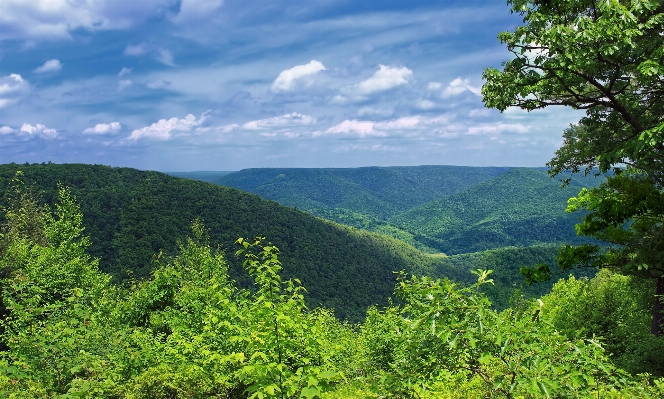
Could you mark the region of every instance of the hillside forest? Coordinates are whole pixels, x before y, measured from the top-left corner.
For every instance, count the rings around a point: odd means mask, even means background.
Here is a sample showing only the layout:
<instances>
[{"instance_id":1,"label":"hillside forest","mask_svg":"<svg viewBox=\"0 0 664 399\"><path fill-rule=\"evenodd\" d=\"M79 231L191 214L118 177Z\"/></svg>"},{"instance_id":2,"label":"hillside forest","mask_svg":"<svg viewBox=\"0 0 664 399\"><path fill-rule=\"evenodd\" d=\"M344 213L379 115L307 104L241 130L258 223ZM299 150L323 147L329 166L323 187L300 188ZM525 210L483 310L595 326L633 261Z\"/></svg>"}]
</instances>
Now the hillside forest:
<instances>
[{"instance_id":1,"label":"hillside forest","mask_svg":"<svg viewBox=\"0 0 664 399\"><path fill-rule=\"evenodd\" d=\"M486 106L503 111L513 106L529 111L556 106L586 110L585 116L563 132L563 143L545 169L532 168L435 166L335 169L249 169L236 172L163 173L97 165L65 164L3 164L0 168L0 397L16 398L664 398L664 343L661 297L664 293L664 122L664 4L659 0L624 1L508 0L513 12L523 17L523 25L498 36L513 57L498 68L486 68L481 96Z\"/></svg>"}]
</instances>

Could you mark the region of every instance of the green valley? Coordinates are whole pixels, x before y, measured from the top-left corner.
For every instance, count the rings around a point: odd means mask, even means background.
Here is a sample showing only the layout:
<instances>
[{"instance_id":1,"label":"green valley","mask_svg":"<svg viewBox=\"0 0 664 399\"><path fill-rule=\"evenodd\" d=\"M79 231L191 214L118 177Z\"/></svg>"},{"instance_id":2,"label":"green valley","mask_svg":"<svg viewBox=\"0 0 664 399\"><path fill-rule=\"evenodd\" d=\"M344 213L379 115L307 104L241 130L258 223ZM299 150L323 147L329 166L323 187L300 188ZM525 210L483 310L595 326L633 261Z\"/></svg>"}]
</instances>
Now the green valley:
<instances>
[{"instance_id":1,"label":"green valley","mask_svg":"<svg viewBox=\"0 0 664 399\"><path fill-rule=\"evenodd\" d=\"M320 305L334 309L338 317L354 321L361 321L368 306L385 303L392 294L395 280L394 272L402 270L419 275L450 278L468 285L476 278L469 271L479 268L493 269L499 284L486 292L500 309L506 307L512 294L521 286L525 295L541 295L550 289L552 282L525 287L518 268L539 263L555 264L556 247L543 245L547 240L534 240L526 245L497 248L475 241L475 246L481 249L496 248L489 252L449 251L453 256L431 253L437 250L425 246L421 242L436 243L442 240L396 227L372 216L363 216L367 224L349 223L365 230L325 221L302 212L234 189L188 179L176 178L160 173L89 165L11 165L0 165L0 189L5 190L16 171L21 170L25 184L39 194L43 202L52 204L56 198L58 182L68 187L81 205L84 226L91 239L90 254L99 258L101 270L111 274L117 283L150 277L153 255L162 251L167 255L175 251L177 240L186 236L192 221L199 217L209 231L211 243L232 254L236 238L263 236L279 247L285 265L284 276L299 278L308 289L307 302L312 307ZM419 197L420 202L442 193L458 192L445 198L471 195L467 192L505 177L503 184L519 184L520 172L540 177L540 171L491 168L433 167L409 168L393 168L392 175L407 176L413 187L421 188L428 193ZM313 181L322 173L326 176L346 173L347 177L362 175L365 181L385 181L383 168L362 168L361 173L355 170L322 171L318 170L294 170ZM231 276L244 288L250 285L239 260L233 256L227 256ZM457 176L452 184L432 177L436 169L448 169L446 177ZM359 215L348 209L329 208L324 215ZM405 188L400 196L390 197L384 192L382 201L401 202L404 209ZM478 203L485 201L479 195L495 191L478 190ZM361 191L359 183L345 183ZM465 187L476 181L480 183L460 192ZM373 171L383 178L370 178ZM414 210L429 206L429 201ZM343 217L329 218L345 222ZM528 192L533 196L539 187ZM551 198L539 199L544 204ZM202 174L210 178L214 172ZM414 247L425 248L424 253Z\"/></svg>"}]
</instances>

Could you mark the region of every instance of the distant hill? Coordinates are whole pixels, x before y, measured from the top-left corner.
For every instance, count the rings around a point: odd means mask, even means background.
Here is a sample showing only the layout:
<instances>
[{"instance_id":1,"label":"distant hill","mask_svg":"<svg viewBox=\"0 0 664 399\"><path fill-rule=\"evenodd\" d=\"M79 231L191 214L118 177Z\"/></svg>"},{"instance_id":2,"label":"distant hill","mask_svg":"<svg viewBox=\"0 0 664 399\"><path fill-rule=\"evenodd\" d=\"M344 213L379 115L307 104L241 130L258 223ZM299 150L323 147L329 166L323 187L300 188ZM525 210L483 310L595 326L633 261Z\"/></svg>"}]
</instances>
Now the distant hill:
<instances>
[{"instance_id":1,"label":"distant hill","mask_svg":"<svg viewBox=\"0 0 664 399\"><path fill-rule=\"evenodd\" d=\"M573 229L579 215L565 214L567 199L578 194L581 187L597 185L599 179L577 175L565 175L558 179L549 178L545 168L474 167L451 166L420 166L416 167L378 167L334 169L248 169L221 176L213 182L251 192L285 205L295 207L332 221L395 237L427 253L461 254L508 246L527 246L545 243L580 242ZM569 186L561 188L560 178L571 177Z\"/></svg>"},{"instance_id":2,"label":"distant hill","mask_svg":"<svg viewBox=\"0 0 664 399\"><path fill-rule=\"evenodd\" d=\"M483 290L491 300L494 306L499 309L504 309L510 306L510 301L517 290L526 297L540 297L550 292L553 284L560 278L567 278L570 274L578 278L583 276L590 277L596 275L596 269L588 268L583 268L561 273L556 265L556 257L559 249L557 245L546 244L523 247L506 247L482 251L449 256L440 258L438 264L441 269L431 271L432 275L444 274L447 269L470 271L480 269L494 271L491 276L495 284L484 285ZM555 278L550 281L526 286L520 272L520 267L531 266L541 263L551 265ZM474 282L477 278L469 273L466 277L469 282Z\"/></svg>"},{"instance_id":3,"label":"distant hill","mask_svg":"<svg viewBox=\"0 0 664 399\"><path fill-rule=\"evenodd\" d=\"M512 168L491 167L422 166L414 167L389 167L280 169L276 168L246 169L220 177L215 183L254 193L264 198L274 200L282 204L317 213L337 209L342 209L372 218L383 220L421 204L459 192L506 172Z\"/></svg>"},{"instance_id":4,"label":"distant hill","mask_svg":"<svg viewBox=\"0 0 664 399\"><path fill-rule=\"evenodd\" d=\"M423 241L428 245L448 254L459 254L509 246L525 246L548 243L579 242L580 238L576 236L574 227L580 215L564 213L569 198L577 195L585 182L581 177L572 179L569 186L561 188L559 182L550 178L544 171L530 168L515 168L494 178L480 183L461 192L423 204L390 219L389 223L415 235L417 240Z\"/></svg>"},{"instance_id":5,"label":"distant hill","mask_svg":"<svg viewBox=\"0 0 664 399\"><path fill-rule=\"evenodd\" d=\"M221 177L234 172L235 171L194 171L192 172L163 172L169 175L176 177L185 178L213 183Z\"/></svg>"}]
</instances>

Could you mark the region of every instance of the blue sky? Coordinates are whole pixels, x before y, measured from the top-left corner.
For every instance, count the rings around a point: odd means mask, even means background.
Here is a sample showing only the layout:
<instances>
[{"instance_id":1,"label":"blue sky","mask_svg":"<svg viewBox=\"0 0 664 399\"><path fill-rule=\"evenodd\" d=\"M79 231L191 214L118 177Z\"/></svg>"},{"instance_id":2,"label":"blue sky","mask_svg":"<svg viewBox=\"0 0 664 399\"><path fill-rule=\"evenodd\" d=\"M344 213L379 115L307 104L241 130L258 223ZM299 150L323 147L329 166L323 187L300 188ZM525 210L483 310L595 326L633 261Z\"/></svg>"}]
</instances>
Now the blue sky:
<instances>
[{"instance_id":1,"label":"blue sky","mask_svg":"<svg viewBox=\"0 0 664 399\"><path fill-rule=\"evenodd\" d=\"M0 163L17 162L93 163L164 171L235 170L252 167L345 167L436 164L488 166L544 166L562 142L562 129L579 119L580 113L558 107L529 113L513 108L502 113L484 108L479 93L483 68L499 65L510 56L496 38L499 32L513 29L522 22L501 0L471 1L213 0L52 0L46 1L1 0L0 5Z\"/></svg>"}]
</instances>

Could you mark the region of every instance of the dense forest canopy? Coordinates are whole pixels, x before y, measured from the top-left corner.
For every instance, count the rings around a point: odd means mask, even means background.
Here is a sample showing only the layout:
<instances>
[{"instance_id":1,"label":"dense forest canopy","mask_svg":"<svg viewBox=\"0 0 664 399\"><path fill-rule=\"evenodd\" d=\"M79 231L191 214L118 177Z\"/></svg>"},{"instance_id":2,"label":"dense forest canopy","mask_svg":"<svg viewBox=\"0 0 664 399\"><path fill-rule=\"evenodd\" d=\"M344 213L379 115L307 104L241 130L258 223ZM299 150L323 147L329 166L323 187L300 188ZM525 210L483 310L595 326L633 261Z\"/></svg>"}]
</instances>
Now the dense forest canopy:
<instances>
[{"instance_id":1,"label":"dense forest canopy","mask_svg":"<svg viewBox=\"0 0 664 399\"><path fill-rule=\"evenodd\" d=\"M216 179L194 173L190 176L251 192L288 206L293 206L329 220L394 237L410 244L422 251L432 253L460 254L508 246L525 246L546 243L576 243L589 242L575 235L574 226L579 216L564 213L567 199L577 194L581 187L596 187L602 179L565 174L570 180L569 186L561 190L557 181L549 178L543 168L472 167L450 166L419 166L415 167L383 167L336 169L248 169L237 172L220 174Z\"/></svg>"},{"instance_id":2,"label":"dense forest canopy","mask_svg":"<svg viewBox=\"0 0 664 399\"><path fill-rule=\"evenodd\" d=\"M91 239L90 255L100 258L100 270L112 274L116 282L149 277L154 254L164 251L167 255L176 249L176 240L186 236L191 222L197 218L202 219L209 230L211 242L232 253L234 241L239 237L264 236L280 248L286 266L284 276L300 278L310 288L307 298L312 306L320 304L336 309L339 317L360 320L367 306L384 302L391 295L395 279L393 271L427 267L431 262L416 250L396 240L329 223L304 213L238 190L190 180L174 178L158 172L145 172L132 169L85 165L19 165L0 165L0 189L5 190L17 170L21 170L26 185L33 187L44 203L55 204L58 182L69 187L80 202L83 212L83 223ZM241 261L231 254L228 258L231 276L245 286L249 283L241 268ZM461 277L468 272L448 268L449 277Z\"/></svg>"},{"instance_id":3,"label":"dense forest canopy","mask_svg":"<svg viewBox=\"0 0 664 399\"><path fill-rule=\"evenodd\" d=\"M177 240L187 235L191 221L200 218L209 230L211 244L230 252L227 258L230 276L245 288L251 284L242 270L240 259L232 255L233 243L238 237L264 236L281 249L285 277L298 277L308 289L306 300L312 306L322 305L335 309L337 317L354 321L361 321L368 306L385 303L392 294L395 281L394 271L403 270L420 275L450 278L465 284L472 283L474 277L469 271L475 268L492 268L499 284L487 292L499 308L507 307L513 291L523 285L518 272L520 267L542 263L554 264L557 249L547 244L496 249L485 253L472 253L449 256L424 254L398 240L323 221L303 213L239 191L206 183L174 178L160 173L102 166L41 164L25 165L0 165L0 189L7 190L16 171L22 170L24 183L33 189L42 203L54 205L57 195L57 183L68 186L79 202L83 213L83 224L91 239L90 254L99 259L101 270L111 274L115 283L149 277L153 264L153 256L161 251L170 255L176 248ZM552 283L522 287L525 295L541 295L551 289ZM478 239L469 234L465 246Z\"/></svg>"},{"instance_id":4,"label":"dense forest canopy","mask_svg":"<svg viewBox=\"0 0 664 399\"><path fill-rule=\"evenodd\" d=\"M110 285L110 276L98 271L98 262L84 252L91 242L83 235L82 216L71 193L61 186L54 209L35 206L35 200L22 188L12 189L14 204L5 209L0 267L7 272L2 280L3 329L0 333L0 393L7 398L87 397L104 398L280 398L417 397L421 398L510 397L657 397L664 393L664 380L645 375L634 377L613 363L635 372L664 373L664 366L651 354L661 350L662 342L643 329L644 305L639 282L609 273L600 279L560 281L552 294L537 301L521 301L499 314L479 288L492 283L490 271L476 270L477 282L466 288L450 281L399 275L395 291L401 304L369 309L365 322L354 327L339 322L328 310L306 308L300 281L282 278L278 248L260 239L237 239L237 255L244 257L243 268L254 282L252 291L240 288L229 277L225 256L210 246L204 225L195 220L190 238L181 241L173 256L158 254L152 278L122 288ZM594 336L583 339L578 330L581 326L607 336L606 344ZM606 323L605 308L625 318L628 323ZM610 356L603 345L615 351Z\"/></svg>"}]
</instances>

